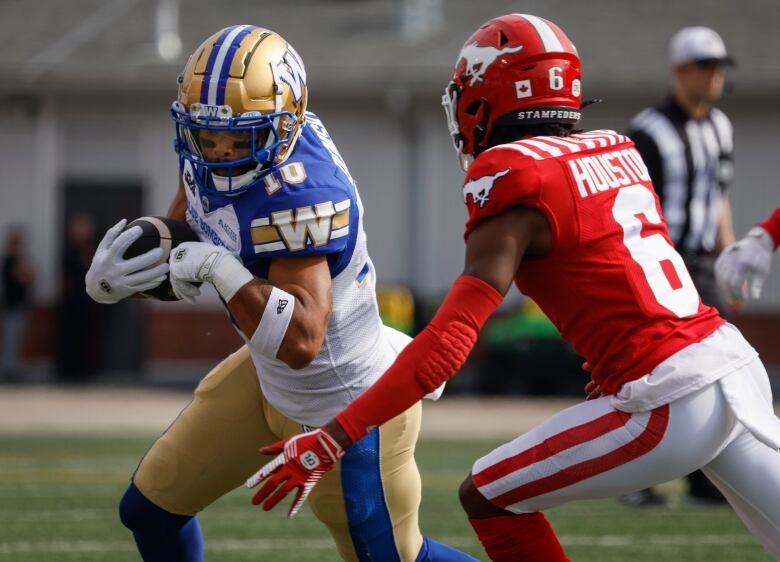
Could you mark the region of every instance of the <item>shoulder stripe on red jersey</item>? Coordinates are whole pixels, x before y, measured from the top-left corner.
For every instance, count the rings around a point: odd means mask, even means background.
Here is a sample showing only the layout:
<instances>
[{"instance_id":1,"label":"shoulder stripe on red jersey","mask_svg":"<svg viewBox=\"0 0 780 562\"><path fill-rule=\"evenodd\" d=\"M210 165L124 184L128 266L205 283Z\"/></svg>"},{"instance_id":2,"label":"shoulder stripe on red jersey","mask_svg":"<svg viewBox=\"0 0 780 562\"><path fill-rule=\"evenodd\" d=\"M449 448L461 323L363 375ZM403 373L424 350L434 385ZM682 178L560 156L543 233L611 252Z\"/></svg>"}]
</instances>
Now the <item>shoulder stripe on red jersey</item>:
<instances>
[{"instance_id":1,"label":"shoulder stripe on red jersey","mask_svg":"<svg viewBox=\"0 0 780 562\"><path fill-rule=\"evenodd\" d=\"M493 148L506 147L517 151L536 160L559 157L580 152L584 150L613 146L630 141L627 137L608 130L600 130L572 135L566 138L547 136L529 138L498 146Z\"/></svg>"},{"instance_id":2,"label":"shoulder stripe on red jersey","mask_svg":"<svg viewBox=\"0 0 780 562\"><path fill-rule=\"evenodd\" d=\"M526 20L534 27L542 42L545 52L563 52L566 50L553 29L543 20L536 16L524 14L513 14Z\"/></svg>"},{"instance_id":3,"label":"shoulder stripe on red jersey","mask_svg":"<svg viewBox=\"0 0 780 562\"><path fill-rule=\"evenodd\" d=\"M607 129L600 129L596 130L586 131L577 134L586 135L616 136L617 134L615 131Z\"/></svg>"},{"instance_id":4,"label":"shoulder stripe on red jersey","mask_svg":"<svg viewBox=\"0 0 780 562\"><path fill-rule=\"evenodd\" d=\"M590 136L589 139L598 144L598 146L602 147L603 148L607 147L611 145L610 141L607 137L601 136Z\"/></svg>"},{"instance_id":5,"label":"shoulder stripe on red jersey","mask_svg":"<svg viewBox=\"0 0 780 562\"><path fill-rule=\"evenodd\" d=\"M545 137L546 141L556 144L565 148L566 154L575 154L584 150L588 148L584 143L580 142L571 142L568 138L564 139L557 137Z\"/></svg>"},{"instance_id":6,"label":"shoulder stripe on red jersey","mask_svg":"<svg viewBox=\"0 0 780 562\"><path fill-rule=\"evenodd\" d=\"M568 139L575 142L580 143L586 147L586 149L592 149L597 147L596 143L589 139L585 138L580 138L575 135L571 135Z\"/></svg>"},{"instance_id":7,"label":"shoulder stripe on red jersey","mask_svg":"<svg viewBox=\"0 0 780 562\"><path fill-rule=\"evenodd\" d=\"M571 136L578 139L578 140L589 141L592 143L596 143L599 147L604 147L611 146L616 144L614 138L604 135L599 134L592 132L587 133L582 133L575 135Z\"/></svg>"},{"instance_id":8,"label":"shoulder stripe on red jersey","mask_svg":"<svg viewBox=\"0 0 780 562\"><path fill-rule=\"evenodd\" d=\"M536 160L541 160L545 157L539 154L539 153L528 147L520 144L514 143L509 144L500 145L500 147L512 149L517 151Z\"/></svg>"},{"instance_id":9,"label":"shoulder stripe on red jersey","mask_svg":"<svg viewBox=\"0 0 780 562\"><path fill-rule=\"evenodd\" d=\"M532 139L526 139L520 142L521 144L528 145L543 151L548 154L547 155L555 157L562 156L563 152L559 147L555 146L547 141L547 139L534 138Z\"/></svg>"},{"instance_id":10,"label":"shoulder stripe on red jersey","mask_svg":"<svg viewBox=\"0 0 780 562\"><path fill-rule=\"evenodd\" d=\"M578 133L571 136L574 138L583 139L587 138L588 139L593 139L601 136L603 136L598 133L592 132L585 132L581 133Z\"/></svg>"},{"instance_id":11,"label":"shoulder stripe on red jersey","mask_svg":"<svg viewBox=\"0 0 780 562\"><path fill-rule=\"evenodd\" d=\"M610 130L596 130L583 133L579 133L573 136L585 138L596 139L601 138L606 139L609 145L613 145L628 142L629 139L625 136Z\"/></svg>"},{"instance_id":12,"label":"shoulder stripe on red jersey","mask_svg":"<svg viewBox=\"0 0 780 562\"><path fill-rule=\"evenodd\" d=\"M582 150L582 145L577 143L572 142L566 139L558 137L546 137L545 140L549 142L565 148L567 153L574 153L578 152Z\"/></svg>"}]
</instances>

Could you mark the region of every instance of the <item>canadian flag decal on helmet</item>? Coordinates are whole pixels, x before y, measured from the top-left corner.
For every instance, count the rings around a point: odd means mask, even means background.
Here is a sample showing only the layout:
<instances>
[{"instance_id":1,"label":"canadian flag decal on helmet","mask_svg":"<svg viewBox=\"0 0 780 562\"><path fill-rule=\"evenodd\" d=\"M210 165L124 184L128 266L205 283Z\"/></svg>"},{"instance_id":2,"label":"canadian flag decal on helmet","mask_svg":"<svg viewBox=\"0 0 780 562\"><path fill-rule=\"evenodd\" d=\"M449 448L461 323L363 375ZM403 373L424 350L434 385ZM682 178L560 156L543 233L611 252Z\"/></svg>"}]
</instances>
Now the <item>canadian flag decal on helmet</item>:
<instances>
[{"instance_id":1,"label":"canadian flag decal on helmet","mask_svg":"<svg viewBox=\"0 0 780 562\"><path fill-rule=\"evenodd\" d=\"M466 63L465 77L471 77L470 86L482 81L484 75L488 68L497 60L499 56L518 52L524 49L522 45L514 47L508 47L501 49L491 46L480 46L477 41L463 47L460 54L457 64L459 64L461 60L465 59Z\"/></svg>"},{"instance_id":2,"label":"canadian flag decal on helmet","mask_svg":"<svg viewBox=\"0 0 780 562\"><path fill-rule=\"evenodd\" d=\"M496 180L501 177L509 173L511 169L507 169L492 175L487 175L470 181L465 184L463 188L464 202L467 202L467 197L470 193L474 204L479 204L480 207L484 207L485 203L489 200L489 195Z\"/></svg>"}]
</instances>

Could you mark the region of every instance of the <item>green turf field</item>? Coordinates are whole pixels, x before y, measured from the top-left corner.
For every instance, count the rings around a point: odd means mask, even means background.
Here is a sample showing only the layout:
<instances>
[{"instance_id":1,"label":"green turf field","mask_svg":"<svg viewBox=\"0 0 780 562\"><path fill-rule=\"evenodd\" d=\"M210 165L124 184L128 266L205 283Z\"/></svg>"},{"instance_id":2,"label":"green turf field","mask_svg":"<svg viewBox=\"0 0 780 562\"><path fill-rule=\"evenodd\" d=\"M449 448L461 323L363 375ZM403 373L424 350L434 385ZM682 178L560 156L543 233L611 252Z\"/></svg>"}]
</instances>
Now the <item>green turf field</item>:
<instances>
[{"instance_id":1,"label":"green turf field","mask_svg":"<svg viewBox=\"0 0 780 562\"><path fill-rule=\"evenodd\" d=\"M138 560L131 537L118 521L115 506L139 457L151 443L151 439L120 437L44 437L0 436L0 560L17 562L64 561L105 561L116 562ZM729 508L700 508L685 506L680 497L680 483L671 483L662 489L672 496L671 507L640 510L619 506L612 500L579 503L553 510L548 514L573 561L623 562L770 561ZM249 491L239 489L213 505L202 516L208 560L223 562L250 561L276 562L280 561L313 562L337 560L327 534L307 509L292 521L285 520L283 509L269 514L249 505ZM426 441L418 445L418 457L423 476L422 526L424 533L486 559L459 508L455 490L475 458L490 450L495 443Z\"/></svg>"}]
</instances>

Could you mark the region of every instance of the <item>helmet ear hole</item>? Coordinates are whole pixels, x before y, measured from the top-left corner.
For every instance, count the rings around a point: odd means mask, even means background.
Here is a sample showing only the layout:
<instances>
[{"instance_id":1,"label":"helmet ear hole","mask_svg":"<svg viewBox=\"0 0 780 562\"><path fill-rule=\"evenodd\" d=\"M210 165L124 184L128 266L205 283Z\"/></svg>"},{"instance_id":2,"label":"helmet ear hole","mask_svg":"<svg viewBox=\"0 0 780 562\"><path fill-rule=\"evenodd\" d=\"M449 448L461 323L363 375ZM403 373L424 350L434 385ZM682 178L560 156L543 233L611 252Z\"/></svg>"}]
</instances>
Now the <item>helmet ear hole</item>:
<instances>
[{"instance_id":1,"label":"helmet ear hole","mask_svg":"<svg viewBox=\"0 0 780 562\"><path fill-rule=\"evenodd\" d=\"M505 44L509 42L509 39L502 29L499 33L499 47L503 47Z\"/></svg>"},{"instance_id":2,"label":"helmet ear hole","mask_svg":"<svg viewBox=\"0 0 780 562\"><path fill-rule=\"evenodd\" d=\"M490 120L490 107L486 99L478 100L478 110L475 116L479 121L475 126L473 131L475 155L482 149L488 131L488 127ZM481 112L481 116L477 115Z\"/></svg>"},{"instance_id":3,"label":"helmet ear hole","mask_svg":"<svg viewBox=\"0 0 780 562\"><path fill-rule=\"evenodd\" d=\"M465 113L470 116L476 116L479 111L482 104L482 100L475 100L465 109Z\"/></svg>"}]
</instances>

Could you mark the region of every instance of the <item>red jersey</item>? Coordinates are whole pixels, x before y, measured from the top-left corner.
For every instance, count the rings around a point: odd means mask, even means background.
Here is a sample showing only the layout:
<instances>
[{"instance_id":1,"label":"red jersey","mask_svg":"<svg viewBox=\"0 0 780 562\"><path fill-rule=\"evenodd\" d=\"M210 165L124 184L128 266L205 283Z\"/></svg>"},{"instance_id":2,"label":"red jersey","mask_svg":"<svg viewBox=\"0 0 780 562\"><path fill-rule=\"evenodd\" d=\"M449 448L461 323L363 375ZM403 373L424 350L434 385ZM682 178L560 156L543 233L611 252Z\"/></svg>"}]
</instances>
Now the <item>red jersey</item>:
<instances>
[{"instance_id":1,"label":"red jersey","mask_svg":"<svg viewBox=\"0 0 780 562\"><path fill-rule=\"evenodd\" d=\"M495 147L479 155L468 170L463 191L469 214L465 237L482 221L514 205L534 207L546 216L552 232L552 250L546 257L525 257L514 280L521 292L534 300L553 322L561 334L590 365L593 378L605 393L615 393L622 383L639 378L679 350L708 336L725 322L714 308L703 305L686 267L670 240L646 167L630 138L604 129L565 137L535 137Z\"/></svg>"}]
</instances>

